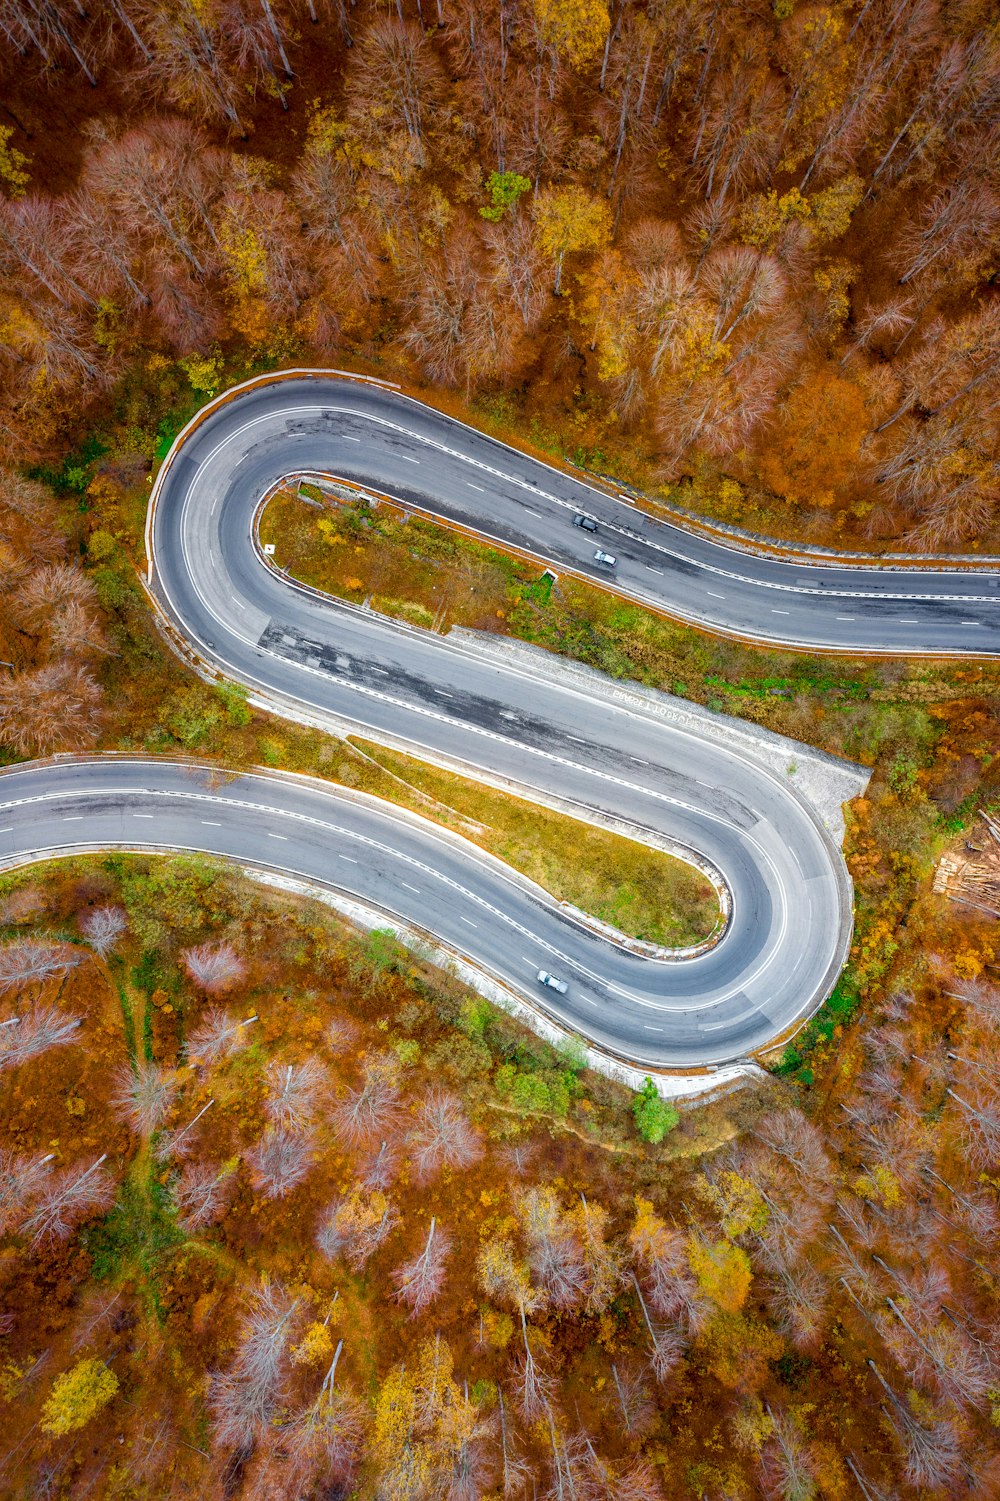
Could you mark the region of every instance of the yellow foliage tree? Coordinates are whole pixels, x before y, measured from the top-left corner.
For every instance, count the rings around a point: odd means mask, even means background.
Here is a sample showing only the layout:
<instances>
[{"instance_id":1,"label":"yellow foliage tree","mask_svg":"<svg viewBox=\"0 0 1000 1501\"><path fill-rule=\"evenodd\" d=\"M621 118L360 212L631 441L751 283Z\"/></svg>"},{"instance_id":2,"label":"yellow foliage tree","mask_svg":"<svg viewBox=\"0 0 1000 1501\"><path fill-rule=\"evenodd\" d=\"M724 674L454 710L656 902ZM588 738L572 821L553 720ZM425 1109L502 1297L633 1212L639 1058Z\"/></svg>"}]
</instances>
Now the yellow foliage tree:
<instances>
[{"instance_id":1,"label":"yellow foliage tree","mask_svg":"<svg viewBox=\"0 0 1000 1501\"><path fill-rule=\"evenodd\" d=\"M576 185L547 189L540 194L535 209L535 220L539 246L543 253L555 262L556 270L554 289L556 296L561 293L563 263L567 253L600 250L609 243L611 235L611 214L607 203L593 197Z\"/></svg>"},{"instance_id":2,"label":"yellow foliage tree","mask_svg":"<svg viewBox=\"0 0 1000 1501\"><path fill-rule=\"evenodd\" d=\"M29 174L24 170L29 164L30 159L18 149L10 145L10 140L14 132L14 127L0 126L0 181L8 197L15 199L23 196L29 181Z\"/></svg>"},{"instance_id":3,"label":"yellow foliage tree","mask_svg":"<svg viewBox=\"0 0 1000 1501\"><path fill-rule=\"evenodd\" d=\"M752 1182L731 1170L721 1172L713 1183L702 1174L695 1186L700 1197L714 1208L718 1214L724 1235L729 1239L735 1239L750 1230L761 1231L767 1223L770 1214L767 1205L760 1192Z\"/></svg>"},{"instance_id":4,"label":"yellow foliage tree","mask_svg":"<svg viewBox=\"0 0 1000 1501\"><path fill-rule=\"evenodd\" d=\"M657 1214L651 1201L636 1197L635 1201L636 1209L636 1218L629 1235L630 1245L636 1257L643 1263L651 1263L668 1250L673 1239L673 1233L662 1218Z\"/></svg>"},{"instance_id":5,"label":"yellow foliage tree","mask_svg":"<svg viewBox=\"0 0 1000 1501\"><path fill-rule=\"evenodd\" d=\"M687 1253L689 1264L703 1294L722 1312L730 1314L737 1313L744 1305L753 1277L748 1255L743 1249L724 1239L712 1243L693 1232L688 1241Z\"/></svg>"},{"instance_id":6,"label":"yellow foliage tree","mask_svg":"<svg viewBox=\"0 0 1000 1501\"><path fill-rule=\"evenodd\" d=\"M577 316L590 337L590 348L598 354L598 377L603 380L615 379L625 374L636 358L637 331L634 310L639 279L617 250L608 250L595 263L590 271L578 278L581 294L576 310Z\"/></svg>"},{"instance_id":7,"label":"yellow foliage tree","mask_svg":"<svg viewBox=\"0 0 1000 1501\"><path fill-rule=\"evenodd\" d=\"M607 38L610 24L608 7L604 0L534 0L536 18L544 44L551 47L568 61L575 69L585 67L600 54Z\"/></svg>"},{"instance_id":8,"label":"yellow foliage tree","mask_svg":"<svg viewBox=\"0 0 1000 1501\"><path fill-rule=\"evenodd\" d=\"M234 304L234 326L253 343L259 343L267 336L269 323L265 301L268 284L268 262L266 248L254 229L232 211L224 217L219 229L219 244L224 259L225 273Z\"/></svg>"},{"instance_id":9,"label":"yellow foliage tree","mask_svg":"<svg viewBox=\"0 0 1000 1501\"><path fill-rule=\"evenodd\" d=\"M66 1435L83 1427L107 1405L118 1391L119 1385L117 1376L98 1359L83 1359L57 1379L44 1407L40 1426L44 1432L59 1436Z\"/></svg>"},{"instance_id":10,"label":"yellow foliage tree","mask_svg":"<svg viewBox=\"0 0 1000 1501\"><path fill-rule=\"evenodd\" d=\"M292 1349L290 1358L294 1365L312 1365L330 1361L333 1353L333 1343L328 1325L315 1320L307 1329L301 1342Z\"/></svg>"},{"instance_id":11,"label":"yellow foliage tree","mask_svg":"<svg viewBox=\"0 0 1000 1501\"><path fill-rule=\"evenodd\" d=\"M853 173L848 173L809 199L812 216L812 224L817 236L824 239L835 239L846 233L853 213L862 199L864 192L864 184L861 178Z\"/></svg>"},{"instance_id":12,"label":"yellow foliage tree","mask_svg":"<svg viewBox=\"0 0 1000 1501\"><path fill-rule=\"evenodd\" d=\"M425 1445L420 1442L415 1433L417 1410L416 1388L413 1376L400 1367L390 1372L381 1385L375 1405L374 1421L368 1451L380 1477L381 1494L392 1501L401 1501L404 1497L418 1496L426 1491L431 1472L430 1455Z\"/></svg>"},{"instance_id":13,"label":"yellow foliage tree","mask_svg":"<svg viewBox=\"0 0 1000 1501\"><path fill-rule=\"evenodd\" d=\"M413 1372L400 1367L389 1373L376 1400L375 1419L370 1449L379 1473L379 1495L389 1501L449 1492L448 1480L461 1474L463 1457L478 1428L479 1410L453 1379L453 1356L449 1345L439 1334L421 1344Z\"/></svg>"},{"instance_id":14,"label":"yellow foliage tree","mask_svg":"<svg viewBox=\"0 0 1000 1501\"><path fill-rule=\"evenodd\" d=\"M488 1240L481 1250L477 1262L477 1268L480 1282L487 1295L496 1301L508 1303L529 1313L538 1302L537 1295L531 1287L528 1270L524 1262L516 1258L510 1241L506 1239Z\"/></svg>"},{"instance_id":15,"label":"yellow foliage tree","mask_svg":"<svg viewBox=\"0 0 1000 1501\"><path fill-rule=\"evenodd\" d=\"M903 1196L899 1180L888 1167L880 1164L857 1178L853 1185L854 1191L859 1197L879 1203L887 1209L896 1209L903 1203Z\"/></svg>"},{"instance_id":16,"label":"yellow foliage tree","mask_svg":"<svg viewBox=\"0 0 1000 1501\"><path fill-rule=\"evenodd\" d=\"M713 1319L698 1341L698 1347L708 1369L729 1390L753 1391L760 1389L768 1374L768 1364L782 1354L784 1347L780 1336L758 1319L748 1317L742 1313L720 1313Z\"/></svg>"}]
</instances>

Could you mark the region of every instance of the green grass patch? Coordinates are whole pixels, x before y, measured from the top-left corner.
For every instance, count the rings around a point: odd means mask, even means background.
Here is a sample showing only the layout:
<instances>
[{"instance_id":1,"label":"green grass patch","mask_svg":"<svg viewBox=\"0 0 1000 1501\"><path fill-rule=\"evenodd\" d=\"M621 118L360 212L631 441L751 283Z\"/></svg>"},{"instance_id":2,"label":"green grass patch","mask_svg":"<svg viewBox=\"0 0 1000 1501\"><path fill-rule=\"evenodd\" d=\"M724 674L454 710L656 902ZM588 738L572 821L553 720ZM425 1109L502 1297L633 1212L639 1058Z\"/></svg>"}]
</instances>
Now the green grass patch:
<instances>
[{"instance_id":1,"label":"green grass patch","mask_svg":"<svg viewBox=\"0 0 1000 1501\"><path fill-rule=\"evenodd\" d=\"M156 1163L139 1159L122 1185L116 1203L102 1222L85 1232L83 1239L92 1261L94 1279L116 1284L133 1279L139 1284L152 1313L161 1322L160 1283L164 1265L175 1248L184 1243L186 1237L176 1222L169 1192L155 1177Z\"/></svg>"},{"instance_id":2,"label":"green grass patch","mask_svg":"<svg viewBox=\"0 0 1000 1501\"><path fill-rule=\"evenodd\" d=\"M804 1084L813 1083L813 1072L808 1062L816 1047L832 1042L837 1029L846 1027L854 1018L861 1004L861 993L851 978L849 968L842 975L830 997L799 1033L794 1042L786 1047L780 1061L770 1070L780 1077L791 1079Z\"/></svg>"}]
</instances>

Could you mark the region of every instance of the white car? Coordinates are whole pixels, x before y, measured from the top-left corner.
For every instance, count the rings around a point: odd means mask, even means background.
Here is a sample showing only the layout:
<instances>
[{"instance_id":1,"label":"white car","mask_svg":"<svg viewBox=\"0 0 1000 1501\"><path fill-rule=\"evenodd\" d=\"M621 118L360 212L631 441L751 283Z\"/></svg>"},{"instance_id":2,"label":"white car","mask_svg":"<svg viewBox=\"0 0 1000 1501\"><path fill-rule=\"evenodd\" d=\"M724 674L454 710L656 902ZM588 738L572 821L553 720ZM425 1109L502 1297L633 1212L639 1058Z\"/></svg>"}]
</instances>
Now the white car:
<instances>
[{"instance_id":1,"label":"white car","mask_svg":"<svg viewBox=\"0 0 1000 1501\"><path fill-rule=\"evenodd\" d=\"M610 569L615 567L617 561L616 556L608 553L599 548L594 554L594 561L602 566Z\"/></svg>"},{"instance_id":2,"label":"white car","mask_svg":"<svg viewBox=\"0 0 1000 1501\"><path fill-rule=\"evenodd\" d=\"M537 978L540 983L564 995L568 992L568 984L558 977L544 970L539 970L537 974Z\"/></svg>"}]
</instances>

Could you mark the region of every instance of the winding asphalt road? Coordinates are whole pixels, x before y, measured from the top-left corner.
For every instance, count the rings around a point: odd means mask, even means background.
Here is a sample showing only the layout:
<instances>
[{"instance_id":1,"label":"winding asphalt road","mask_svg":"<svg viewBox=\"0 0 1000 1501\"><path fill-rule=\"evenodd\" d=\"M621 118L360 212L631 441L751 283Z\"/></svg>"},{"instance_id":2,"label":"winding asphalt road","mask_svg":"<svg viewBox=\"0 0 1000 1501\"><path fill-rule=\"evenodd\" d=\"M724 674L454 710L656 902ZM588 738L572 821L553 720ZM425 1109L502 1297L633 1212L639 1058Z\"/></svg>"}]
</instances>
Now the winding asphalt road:
<instances>
[{"instance_id":1,"label":"winding asphalt road","mask_svg":"<svg viewBox=\"0 0 1000 1501\"><path fill-rule=\"evenodd\" d=\"M716 629L855 650L1000 651L998 576L802 567L747 557L638 516L632 508L394 392L345 380L309 378L259 384L203 415L180 440L156 482L149 527L151 585L174 630L207 665L246 685L277 710L319 725L353 731L624 823L695 851L724 875L733 912L723 940L702 954L668 962L638 957L588 930L471 846L387 807L297 778L243 776L229 780L162 761L105 760L19 768L0 775L0 862L8 864L42 850L115 845L199 849L318 880L427 930L575 1030L629 1061L659 1067L689 1067L744 1058L816 1008L835 983L849 938L851 892L840 852L794 787L752 758L668 724L637 702L598 695L544 667L529 668L303 590L263 566L254 545L253 518L260 499L283 474L317 469L353 479L587 575L596 539L571 524L576 509L598 518L597 544L618 555L615 589ZM536 969L551 969L570 982L565 998L536 985ZM788 614L776 627L768 619L777 600Z\"/></svg>"}]
</instances>

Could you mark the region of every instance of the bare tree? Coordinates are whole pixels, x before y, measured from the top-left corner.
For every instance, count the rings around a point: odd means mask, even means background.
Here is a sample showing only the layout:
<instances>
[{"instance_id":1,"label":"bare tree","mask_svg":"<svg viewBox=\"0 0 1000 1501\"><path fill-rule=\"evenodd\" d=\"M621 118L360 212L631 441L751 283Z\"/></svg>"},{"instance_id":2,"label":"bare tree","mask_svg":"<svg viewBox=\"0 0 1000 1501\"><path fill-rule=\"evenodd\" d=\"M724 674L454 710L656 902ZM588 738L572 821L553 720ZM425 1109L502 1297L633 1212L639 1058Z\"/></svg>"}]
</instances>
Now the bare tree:
<instances>
[{"instance_id":1,"label":"bare tree","mask_svg":"<svg viewBox=\"0 0 1000 1501\"><path fill-rule=\"evenodd\" d=\"M803 1180L818 1189L825 1200L829 1198L833 1169L822 1134L798 1108L773 1112L763 1117L754 1130L754 1135L779 1156L789 1163Z\"/></svg>"},{"instance_id":2,"label":"bare tree","mask_svg":"<svg viewBox=\"0 0 1000 1501\"><path fill-rule=\"evenodd\" d=\"M768 1405L766 1409L772 1424L771 1434L761 1452L761 1482L766 1495L778 1501L809 1501L817 1495L815 1474L805 1444L799 1432L786 1415L773 1412Z\"/></svg>"},{"instance_id":3,"label":"bare tree","mask_svg":"<svg viewBox=\"0 0 1000 1501\"><path fill-rule=\"evenodd\" d=\"M641 1436L651 1428L656 1419L657 1412L649 1387L640 1368L633 1370L626 1368L619 1371L617 1364L612 1362L612 1373L626 1434Z\"/></svg>"},{"instance_id":4,"label":"bare tree","mask_svg":"<svg viewBox=\"0 0 1000 1501\"><path fill-rule=\"evenodd\" d=\"M97 135L97 150L89 156L85 169L84 190L143 232L144 244L165 257L171 265L184 264L199 284L218 262L218 247L211 214L223 189L228 162L224 153L213 147L202 131L180 118L156 119L118 135L105 131Z\"/></svg>"},{"instance_id":5,"label":"bare tree","mask_svg":"<svg viewBox=\"0 0 1000 1501\"><path fill-rule=\"evenodd\" d=\"M442 1169L464 1170L481 1158L482 1148L478 1137L470 1125L460 1102L455 1096L440 1089L433 1089L425 1098L417 1110L417 1122L407 1139L412 1151L417 1181L424 1185L437 1176Z\"/></svg>"},{"instance_id":6,"label":"bare tree","mask_svg":"<svg viewBox=\"0 0 1000 1501\"><path fill-rule=\"evenodd\" d=\"M8 272L29 273L65 313L75 304L92 304L93 300L71 273L68 245L70 239L60 203L36 193L16 201L0 198L0 267Z\"/></svg>"},{"instance_id":7,"label":"bare tree","mask_svg":"<svg viewBox=\"0 0 1000 1501\"><path fill-rule=\"evenodd\" d=\"M346 1016L335 1016L329 1024L326 1034L327 1045L336 1057L347 1052L355 1045L360 1035L360 1029L356 1021Z\"/></svg>"},{"instance_id":8,"label":"bare tree","mask_svg":"<svg viewBox=\"0 0 1000 1501\"><path fill-rule=\"evenodd\" d=\"M335 1107L334 1118L337 1128L350 1144L356 1146L372 1140L382 1134L395 1116L399 1092L399 1062L392 1054L378 1054L365 1063L363 1084L359 1089L349 1089Z\"/></svg>"},{"instance_id":9,"label":"bare tree","mask_svg":"<svg viewBox=\"0 0 1000 1501\"><path fill-rule=\"evenodd\" d=\"M29 982L42 981L65 972L81 962L81 954L67 945L50 943L29 939L19 939L0 947L0 992Z\"/></svg>"},{"instance_id":10,"label":"bare tree","mask_svg":"<svg viewBox=\"0 0 1000 1501\"><path fill-rule=\"evenodd\" d=\"M59 750L76 750L92 744L98 733L102 716L103 692L89 670L68 661L59 661L15 673L0 682L0 738L22 756L37 752L44 754Z\"/></svg>"},{"instance_id":11,"label":"bare tree","mask_svg":"<svg viewBox=\"0 0 1000 1501\"><path fill-rule=\"evenodd\" d=\"M436 1219L432 1216L426 1242L422 1251L416 1256L395 1269L392 1274L396 1288L395 1297L410 1308L410 1317L417 1317L438 1296L444 1279L445 1265L451 1251L451 1238L442 1230L436 1230Z\"/></svg>"},{"instance_id":12,"label":"bare tree","mask_svg":"<svg viewBox=\"0 0 1000 1501\"><path fill-rule=\"evenodd\" d=\"M960 1106L962 1112L963 1130L969 1160L979 1169L985 1171L996 1165L1000 1155L1000 1101L990 1097L993 1091L986 1091L970 1100L949 1087L945 1093Z\"/></svg>"},{"instance_id":13,"label":"bare tree","mask_svg":"<svg viewBox=\"0 0 1000 1501\"><path fill-rule=\"evenodd\" d=\"M211 1164L191 1163L186 1165L174 1187L173 1194L181 1222L187 1231L194 1232L219 1218L236 1186L236 1175L224 1167L219 1171Z\"/></svg>"},{"instance_id":14,"label":"bare tree","mask_svg":"<svg viewBox=\"0 0 1000 1501\"><path fill-rule=\"evenodd\" d=\"M769 1302L777 1324L797 1348L804 1351L815 1349L820 1342L828 1293L826 1281L815 1268L804 1262L791 1271L782 1266L777 1270L770 1284Z\"/></svg>"},{"instance_id":15,"label":"bare tree","mask_svg":"<svg viewBox=\"0 0 1000 1501\"><path fill-rule=\"evenodd\" d=\"M362 128L373 135L376 149L382 149L384 142L398 132L404 132L418 168L426 164L425 135L430 118L441 91L440 74L436 59L418 27L386 18L380 18L367 28L353 66L352 87L352 113Z\"/></svg>"},{"instance_id":16,"label":"bare tree","mask_svg":"<svg viewBox=\"0 0 1000 1501\"><path fill-rule=\"evenodd\" d=\"M905 1402L900 1399L886 1381L873 1360L869 1359L867 1363L888 1398L890 1406L882 1409L895 1430L906 1457L906 1477L909 1484L917 1488L941 1488L954 1486L962 1472L959 1436L954 1424L948 1420L935 1418L927 1423L920 1421Z\"/></svg>"},{"instance_id":17,"label":"bare tree","mask_svg":"<svg viewBox=\"0 0 1000 1501\"><path fill-rule=\"evenodd\" d=\"M553 1307L563 1309L573 1307L579 1300L586 1285L586 1271L581 1244L572 1222L564 1213L554 1191L546 1187L528 1189L524 1197L522 1215L529 1249L528 1258L533 1278Z\"/></svg>"},{"instance_id":18,"label":"bare tree","mask_svg":"<svg viewBox=\"0 0 1000 1501\"><path fill-rule=\"evenodd\" d=\"M321 1223L317 1236L317 1245L324 1254L332 1259L342 1256L357 1270L361 1270L373 1254L384 1242L398 1221L399 1216L395 1205L379 1190L368 1194L356 1188L349 1196L335 1199Z\"/></svg>"},{"instance_id":19,"label":"bare tree","mask_svg":"<svg viewBox=\"0 0 1000 1501\"><path fill-rule=\"evenodd\" d=\"M117 942L127 930L127 918L123 908L116 905L106 905L89 910L78 918L78 925L90 945L101 958L105 958L117 946Z\"/></svg>"},{"instance_id":20,"label":"bare tree","mask_svg":"<svg viewBox=\"0 0 1000 1501\"><path fill-rule=\"evenodd\" d=\"M365 1187L371 1191L388 1189L398 1174L398 1149L394 1143L383 1141L376 1152L372 1155L362 1170L360 1176Z\"/></svg>"},{"instance_id":21,"label":"bare tree","mask_svg":"<svg viewBox=\"0 0 1000 1501\"><path fill-rule=\"evenodd\" d=\"M600 1205L589 1201L581 1191L580 1198L581 1202L575 1213L574 1218L581 1245L582 1256L585 1269L585 1291L584 1306L589 1313L603 1313L622 1281L622 1254L606 1239L607 1211Z\"/></svg>"},{"instance_id":22,"label":"bare tree","mask_svg":"<svg viewBox=\"0 0 1000 1501\"><path fill-rule=\"evenodd\" d=\"M16 1067L56 1046L65 1045L76 1040L76 1034L81 1024L79 1018L67 1015L55 1008L36 1005L19 1017L11 1018L0 1026L0 1069Z\"/></svg>"},{"instance_id":23,"label":"bare tree","mask_svg":"<svg viewBox=\"0 0 1000 1501\"><path fill-rule=\"evenodd\" d=\"M529 1338L523 1304L520 1309L520 1320L522 1333L523 1353L515 1367L520 1407L525 1417L529 1422L537 1421L550 1407L550 1403L555 1387L555 1380L551 1375L541 1370L536 1361Z\"/></svg>"},{"instance_id":24,"label":"bare tree","mask_svg":"<svg viewBox=\"0 0 1000 1501\"><path fill-rule=\"evenodd\" d=\"M125 1065L117 1076L111 1099L113 1104L121 1109L137 1134L149 1135L162 1125L171 1108L179 1087L178 1081L172 1072L151 1061L137 1060L134 1066Z\"/></svg>"},{"instance_id":25,"label":"bare tree","mask_svg":"<svg viewBox=\"0 0 1000 1501\"><path fill-rule=\"evenodd\" d=\"M515 1450L502 1389L498 1387L497 1393L501 1450L501 1483L503 1496L521 1495L531 1473L531 1467L523 1456Z\"/></svg>"},{"instance_id":26,"label":"bare tree","mask_svg":"<svg viewBox=\"0 0 1000 1501\"><path fill-rule=\"evenodd\" d=\"M285 1359L291 1335L292 1319L297 1306L278 1284L265 1284L255 1296L249 1311L248 1324L231 1368L214 1378L209 1397L217 1442L228 1447L247 1448L273 1420L281 1406L285 1383Z\"/></svg>"},{"instance_id":27,"label":"bare tree","mask_svg":"<svg viewBox=\"0 0 1000 1501\"><path fill-rule=\"evenodd\" d=\"M224 1057L228 1057L245 1045L249 1039L245 1036L245 1029L258 1019L256 1015L240 1020L231 1017L219 1008L212 1008L206 1012L198 1026L191 1033L188 1042L188 1050L191 1057L209 1065Z\"/></svg>"},{"instance_id":28,"label":"bare tree","mask_svg":"<svg viewBox=\"0 0 1000 1501\"><path fill-rule=\"evenodd\" d=\"M179 4L163 7L147 2L138 12L149 57L139 75L146 89L152 81L178 106L190 110L205 120L221 117L239 129L238 83L225 55L225 33L214 24L214 13L190 0L179 0Z\"/></svg>"},{"instance_id":29,"label":"bare tree","mask_svg":"<svg viewBox=\"0 0 1000 1501\"><path fill-rule=\"evenodd\" d=\"M653 1212L651 1204L641 1200L635 1225L629 1237L634 1259L643 1275L649 1301L654 1311L670 1321L684 1314L692 1315L697 1299L696 1287L688 1260L686 1239L680 1231L668 1225ZM638 1290L638 1284L634 1276L632 1281Z\"/></svg>"},{"instance_id":30,"label":"bare tree","mask_svg":"<svg viewBox=\"0 0 1000 1501\"><path fill-rule=\"evenodd\" d=\"M317 1058L309 1057L301 1065L286 1065L272 1059L267 1068L268 1096L264 1104L265 1112L274 1125L292 1130L304 1130L316 1115L320 1105L320 1098L328 1081L326 1071Z\"/></svg>"},{"instance_id":31,"label":"bare tree","mask_svg":"<svg viewBox=\"0 0 1000 1501\"><path fill-rule=\"evenodd\" d=\"M223 942L204 944L182 951L180 958L192 981L208 995L216 996L226 992L244 978L246 971L244 963L230 944Z\"/></svg>"},{"instance_id":32,"label":"bare tree","mask_svg":"<svg viewBox=\"0 0 1000 1501\"><path fill-rule=\"evenodd\" d=\"M0 1148L0 1235L6 1235L14 1226L23 1222L29 1213L29 1207L40 1191L47 1177L47 1165L52 1159L52 1153L40 1158L31 1158L20 1156L7 1148Z\"/></svg>"},{"instance_id":33,"label":"bare tree","mask_svg":"<svg viewBox=\"0 0 1000 1501\"><path fill-rule=\"evenodd\" d=\"M257 1145L245 1154L254 1188L270 1198L283 1198L307 1176L315 1144L310 1136L283 1128L267 1130Z\"/></svg>"},{"instance_id":34,"label":"bare tree","mask_svg":"<svg viewBox=\"0 0 1000 1501\"><path fill-rule=\"evenodd\" d=\"M109 645L103 628L95 613L79 602L70 601L49 619L47 630L49 655L53 657L73 657L84 659L115 654Z\"/></svg>"},{"instance_id":35,"label":"bare tree","mask_svg":"<svg viewBox=\"0 0 1000 1501\"><path fill-rule=\"evenodd\" d=\"M675 1326L654 1323L637 1279L633 1272L632 1279L650 1341L650 1365L658 1382L663 1383L675 1369L681 1359L684 1347L680 1332Z\"/></svg>"},{"instance_id":36,"label":"bare tree","mask_svg":"<svg viewBox=\"0 0 1000 1501\"><path fill-rule=\"evenodd\" d=\"M183 1157L194 1145L194 1139L190 1134L197 1123L214 1104L214 1099L210 1099L186 1125L161 1135L156 1144L156 1155L162 1161L175 1157Z\"/></svg>"},{"instance_id":37,"label":"bare tree","mask_svg":"<svg viewBox=\"0 0 1000 1501\"><path fill-rule=\"evenodd\" d=\"M12 603L20 623L26 629L38 634L51 629L52 616L72 605L92 607L96 601L96 591L92 582L78 565L64 562L52 562L35 569L15 592Z\"/></svg>"},{"instance_id":38,"label":"bare tree","mask_svg":"<svg viewBox=\"0 0 1000 1501\"><path fill-rule=\"evenodd\" d=\"M107 1153L81 1174L77 1167L68 1167L52 1173L39 1193L36 1206L23 1222L21 1228L31 1235L33 1247L48 1241L66 1240L77 1223L109 1205L115 1195L113 1182L103 1168Z\"/></svg>"},{"instance_id":39,"label":"bare tree","mask_svg":"<svg viewBox=\"0 0 1000 1501\"><path fill-rule=\"evenodd\" d=\"M318 1476L326 1486L337 1487L340 1493L347 1494L358 1466L364 1433L364 1411L360 1403L349 1395L337 1390L335 1384L336 1370L344 1343L340 1340L316 1400L294 1416L287 1438L290 1466L297 1493L306 1491L310 1480Z\"/></svg>"}]
</instances>

